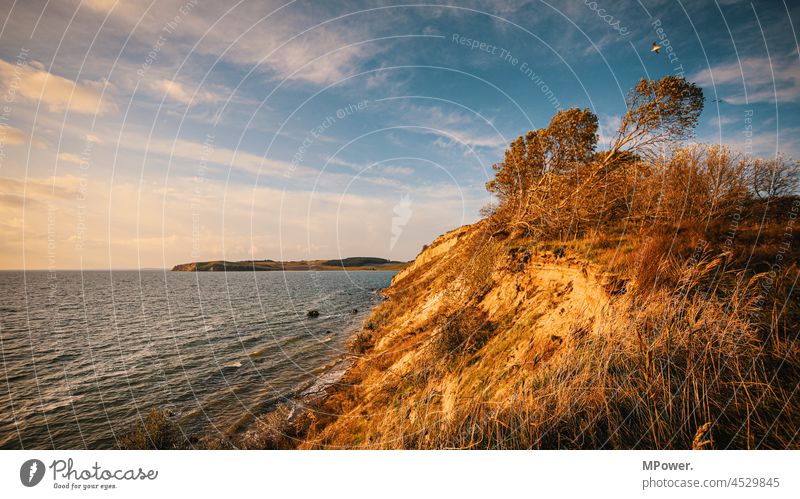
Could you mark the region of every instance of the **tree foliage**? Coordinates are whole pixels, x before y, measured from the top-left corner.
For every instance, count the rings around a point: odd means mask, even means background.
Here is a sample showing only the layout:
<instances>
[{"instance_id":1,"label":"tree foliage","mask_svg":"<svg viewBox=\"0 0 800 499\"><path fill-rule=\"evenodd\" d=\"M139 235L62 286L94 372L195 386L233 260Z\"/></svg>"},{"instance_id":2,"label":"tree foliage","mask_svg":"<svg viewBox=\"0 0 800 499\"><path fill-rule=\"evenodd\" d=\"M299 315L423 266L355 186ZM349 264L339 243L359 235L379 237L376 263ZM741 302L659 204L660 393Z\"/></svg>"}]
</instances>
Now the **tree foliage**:
<instances>
[{"instance_id":1,"label":"tree foliage","mask_svg":"<svg viewBox=\"0 0 800 499\"><path fill-rule=\"evenodd\" d=\"M692 136L703 109L704 101L702 89L695 84L687 81L682 77L668 76L656 81L641 79L628 95L626 101L627 111L621 122L615 139L603 162L609 163L620 151L627 150L642 155L647 155L659 146L669 142L684 140Z\"/></svg>"},{"instance_id":2,"label":"tree foliage","mask_svg":"<svg viewBox=\"0 0 800 499\"><path fill-rule=\"evenodd\" d=\"M552 119L547 128L531 131L513 141L505 154L504 162L492 166L496 172L495 178L487 183L487 189L504 202L521 197L531 189L540 184L546 174L562 174L573 173L588 162L594 153L597 143L598 118L587 109L575 108L558 112Z\"/></svg>"},{"instance_id":3,"label":"tree foliage","mask_svg":"<svg viewBox=\"0 0 800 499\"><path fill-rule=\"evenodd\" d=\"M657 146L690 137L703 109L702 89L682 78L668 76L657 81L640 80L627 96L628 109L608 151L596 152L597 143L598 119L590 110L576 108L559 111L545 128L531 131L512 142L501 163L494 165L496 175L487 185L487 189L498 197L500 204L495 213L514 228L534 233L569 233L605 217L630 212L631 196L635 189L630 182L649 168L642 160L656 150Z\"/></svg>"},{"instance_id":4,"label":"tree foliage","mask_svg":"<svg viewBox=\"0 0 800 499\"><path fill-rule=\"evenodd\" d=\"M791 194L797 190L799 181L798 171L800 166L797 161L793 161L781 156L769 159L755 159L750 170L750 176L751 187L753 191L759 198L764 199Z\"/></svg>"}]
</instances>

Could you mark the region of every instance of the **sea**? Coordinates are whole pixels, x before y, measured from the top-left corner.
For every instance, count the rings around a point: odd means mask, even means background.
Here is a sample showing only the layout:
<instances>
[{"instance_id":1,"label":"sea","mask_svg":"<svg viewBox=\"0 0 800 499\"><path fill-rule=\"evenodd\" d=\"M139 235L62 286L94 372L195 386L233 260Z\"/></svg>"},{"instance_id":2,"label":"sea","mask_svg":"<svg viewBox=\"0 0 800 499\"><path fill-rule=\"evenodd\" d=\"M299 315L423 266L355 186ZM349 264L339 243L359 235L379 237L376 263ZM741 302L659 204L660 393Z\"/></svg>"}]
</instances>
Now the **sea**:
<instances>
[{"instance_id":1,"label":"sea","mask_svg":"<svg viewBox=\"0 0 800 499\"><path fill-rule=\"evenodd\" d=\"M179 272L151 270L143 271L5 271L0 273L0 449L115 449L119 439L153 408L169 411L188 433L235 434L280 404L295 402L320 392L343 373L350 359L348 341L360 328L372 308L381 300L380 290L388 286L395 271ZM318 310L319 317L308 317L308 310Z\"/></svg>"}]
</instances>

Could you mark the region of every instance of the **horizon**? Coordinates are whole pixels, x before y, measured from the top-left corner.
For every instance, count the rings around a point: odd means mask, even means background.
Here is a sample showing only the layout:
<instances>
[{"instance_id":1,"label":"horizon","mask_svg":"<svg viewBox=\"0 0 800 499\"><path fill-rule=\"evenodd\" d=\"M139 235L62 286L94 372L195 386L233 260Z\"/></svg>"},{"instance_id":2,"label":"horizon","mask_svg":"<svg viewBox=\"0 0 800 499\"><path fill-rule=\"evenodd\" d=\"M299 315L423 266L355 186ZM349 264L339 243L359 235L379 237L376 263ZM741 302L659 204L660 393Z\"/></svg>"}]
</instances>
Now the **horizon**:
<instances>
[{"instance_id":1,"label":"horizon","mask_svg":"<svg viewBox=\"0 0 800 499\"><path fill-rule=\"evenodd\" d=\"M128 271L171 271L172 268L178 265L193 263L224 261L221 259L201 259L188 262L180 262L164 267L142 267L94 268L0 268L0 272L105 272ZM269 258L260 258L249 260L223 260L229 263L254 262L270 262L293 263L308 261L323 261L338 260L352 258L382 258L384 257L362 256L346 256L348 257L326 258L314 258L299 260L277 260ZM411 263L414 259L409 260L388 260L394 263ZM282 270L282 272L295 272L298 270ZM348 271L355 272L360 270L350 270ZM236 272L231 270L225 272Z\"/></svg>"},{"instance_id":2,"label":"horizon","mask_svg":"<svg viewBox=\"0 0 800 499\"><path fill-rule=\"evenodd\" d=\"M98 270L168 269L175 264L213 259L242 262L269 253L276 261L319 260L321 255L369 254L407 262L440 234L480 219L479 209L494 200L484 187L509 143L529 130L544 127L559 108L586 107L599 117L600 149L606 146L624 110L624 95L639 79L681 75L703 87L707 101L694 141L728 145L745 154L800 156L800 83L798 42L783 36L800 13L800 5L731 1L675 6L664 1L609 3L602 17L585 2L538 3L509 2L484 9L477 1L453 5L373 5L355 1L334 5L310 2L244 4L231 9L184 0L147 4L68 0L7 5L0 34L0 87L5 105L0 116L0 269L80 270L83 266ZM649 50L654 40L665 48L657 55Z\"/></svg>"}]
</instances>

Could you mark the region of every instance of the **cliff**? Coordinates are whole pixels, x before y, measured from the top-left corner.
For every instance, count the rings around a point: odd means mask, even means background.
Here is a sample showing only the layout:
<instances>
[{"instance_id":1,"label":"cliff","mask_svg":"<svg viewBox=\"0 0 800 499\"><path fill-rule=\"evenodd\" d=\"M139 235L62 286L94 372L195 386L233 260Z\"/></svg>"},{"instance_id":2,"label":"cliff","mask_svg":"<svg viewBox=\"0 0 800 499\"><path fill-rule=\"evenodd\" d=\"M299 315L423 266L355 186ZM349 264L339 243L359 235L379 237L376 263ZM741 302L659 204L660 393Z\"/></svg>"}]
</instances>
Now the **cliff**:
<instances>
[{"instance_id":1,"label":"cliff","mask_svg":"<svg viewBox=\"0 0 800 499\"><path fill-rule=\"evenodd\" d=\"M677 285L645 290L643 276L652 258L652 241L618 242L616 247L601 240L554 247L494 229L488 219L440 236L392 280L384 302L375 309L353 344L354 364L326 396L281 432L296 435L301 448L678 448L792 446L798 404L791 388L798 378L798 348L778 339L767 348L757 316L746 304L757 295L758 276L737 283L724 258L704 250L690 263L661 271ZM607 256L613 252L629 270L612 272ZM772 289L777 300L785 289L781 283ZM715 281L716 293L702 292ZM737 387L748 386L746 397ZM791 407L787 413L774 407Z\"/></svg>"}]
</instances>

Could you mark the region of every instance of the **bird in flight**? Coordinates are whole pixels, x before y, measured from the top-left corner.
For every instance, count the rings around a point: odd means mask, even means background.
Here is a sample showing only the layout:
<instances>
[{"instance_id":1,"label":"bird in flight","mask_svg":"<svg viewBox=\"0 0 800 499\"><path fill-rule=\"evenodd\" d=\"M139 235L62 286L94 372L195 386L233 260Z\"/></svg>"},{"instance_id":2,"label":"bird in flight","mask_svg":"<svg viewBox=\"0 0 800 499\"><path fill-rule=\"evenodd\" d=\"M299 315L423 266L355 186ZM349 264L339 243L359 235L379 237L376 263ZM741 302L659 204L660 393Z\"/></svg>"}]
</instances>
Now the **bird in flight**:
<instances>
[{"instance_id":1,"label":"bird in flight","mask_svg":"<svg viewBox=\"0 0 800 499\"><path fill-rule=\"evenodd\" d=\"M657 55L662 47L661 45L660 45L656 42L654 42L651 48L651 52L655 52Z\"/></svg>"}]
</instances>

